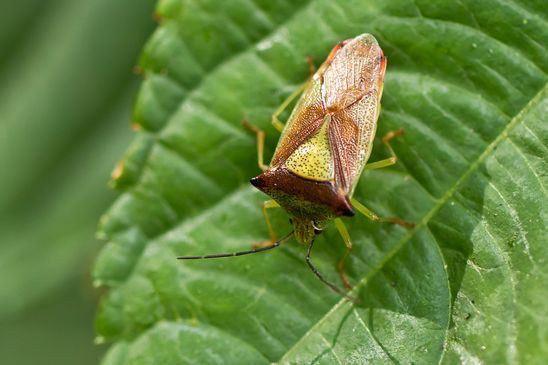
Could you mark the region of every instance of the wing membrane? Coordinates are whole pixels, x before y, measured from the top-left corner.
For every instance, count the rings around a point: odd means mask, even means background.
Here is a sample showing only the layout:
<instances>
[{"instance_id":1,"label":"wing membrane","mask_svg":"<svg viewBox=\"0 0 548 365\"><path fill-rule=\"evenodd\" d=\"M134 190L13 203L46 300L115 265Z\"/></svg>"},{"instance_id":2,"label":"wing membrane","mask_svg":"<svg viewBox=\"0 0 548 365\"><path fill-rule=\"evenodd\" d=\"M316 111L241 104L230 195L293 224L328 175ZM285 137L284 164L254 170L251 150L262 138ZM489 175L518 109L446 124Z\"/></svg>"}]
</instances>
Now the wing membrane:
<instances>
[{"instance_id":1,"label":"wing membrane","mask_svg":"<svg viewBox=\"0 0 548 365\"><path fill-rule=\"evenodd\" d=\"M347 194L351 195L354 188L366 162L370 155L377 124L377 110L378 98L376 92L372 92L365 95L362 99L343 110L336 112L333 116L329 128L329 140L332 151L334 161L335 177L335 185Z\"/></svg>"},{"instance_id":2,"label":"wing membrane","mask_svg":"<svg viewBox=\"0 0 548 365\"><path fill-rule=\"evenodd\" d=\"M343 109L363 98L369 92L378 87L379 77L382 72L382 52L375 39L369 35L364 35L354 39L338 51L323 75L323 93L327 110L338 110Z\"/></svg>"},{"instance_id":3,"label":"wing membrane","mask_svg":"<svg viewBox=\"0 0 548 365\"><path fill-rule=\"evenodd\" d=\"M319 78L315 78L310 81L311 85L306 88L299 102L296 106L289 119L280 139L271 163L271 167L276 167L284 163L299 146L319 131L321 127L325 113L321 99L321 86Z\"/></svg>"},{"instance_id":4,"label":"wing membrane","mask_svg":"<svg viewBox=\"0 0 548 365\"><path fill-rule=\"evenodd\" d=\"M386 62L381 49L374 37L368 34L363 34L336 47L311 81L290 117L282 135L271 163L271 168L275 168L285 163L294 152L309 139L318 133L324 122L329 120L328 139L333 158L334 184L337 189L351 196L363 168L369 157L375 132ZM331 118L325 118L327 114Z\"/></svg>"}]
</instances>

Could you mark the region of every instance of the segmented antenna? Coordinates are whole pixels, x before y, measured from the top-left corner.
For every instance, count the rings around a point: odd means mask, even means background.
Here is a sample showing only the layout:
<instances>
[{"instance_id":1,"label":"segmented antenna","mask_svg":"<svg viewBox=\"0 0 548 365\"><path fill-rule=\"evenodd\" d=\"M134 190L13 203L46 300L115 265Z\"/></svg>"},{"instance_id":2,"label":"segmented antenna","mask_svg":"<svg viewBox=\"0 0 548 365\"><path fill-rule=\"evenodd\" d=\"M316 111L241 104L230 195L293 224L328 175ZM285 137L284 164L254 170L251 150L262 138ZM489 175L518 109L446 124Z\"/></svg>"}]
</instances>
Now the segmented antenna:
<instances>
[{"instance_id":1,"label":"segmented antenna","mask_svg":"<svg viewBox=\"0 0 548 365\"><path fill-rule=\"evenodd\" d=\"M319 279L321 281L335 292L337 293L354 304L358 303L358 300L345 292L345 291L341 289L334 284L326 280L323 276L316 268L312 263L310 259L312 248L316 239L314 237L308 247L307 254L305 259L307 264L312 271Z\"/></svg>"},{"instance_id":2,"label":"segmented antenna","mask_svg":"<svg viewBox=\"0 0 548 365\"><path fill-rule=\"evenodd\" d=\"M281 239L269 246L243 251L228 253L224 253L196 256L178 256L177 259L182 260L188 260L211 259L230 257L240 256L262 252L275 248L279 246L290 238L295 233L292 231ZM305 259L307 264L312 271L319 279L323 283L331 289L346 299L353 303L357 303L359 301L334 284L328 281L323 277L312 263L310 259L312 248L316 239L312 239L312 240L308 247L307 254Z\"/></svg>"},{"instance_id":3,"label":"segmented antenna","mask_svg":"<svg viewBox=\"0 0 548 365\"><path fill-rule=\"evenodd\" d=\"M250 250L237 252L227 253L223 253L207 255L197 256L179 256L175 258L182 260L190 260L207 259L211 259L229 257L240 256L257 253L269 250L275 248L279 246L286 241L293 235L293 231L292 231L281 239L269 246L254 249Z\"/></svg>"}]
</instances>

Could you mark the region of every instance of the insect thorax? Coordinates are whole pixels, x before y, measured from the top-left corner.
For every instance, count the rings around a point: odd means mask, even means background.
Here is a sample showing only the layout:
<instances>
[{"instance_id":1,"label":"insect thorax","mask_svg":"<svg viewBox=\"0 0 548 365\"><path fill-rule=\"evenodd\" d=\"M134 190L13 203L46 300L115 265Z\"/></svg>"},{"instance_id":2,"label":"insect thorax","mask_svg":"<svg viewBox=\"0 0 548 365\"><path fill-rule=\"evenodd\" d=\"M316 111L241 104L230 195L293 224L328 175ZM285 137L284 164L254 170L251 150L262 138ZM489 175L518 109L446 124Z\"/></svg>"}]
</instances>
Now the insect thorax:
<instances>
[{"instance_id":1,"label":"insect thorax","mask_svg":"<svg viewBox=\"0 0 548 365\"><path fill-rule=\"evenodd\" d=\"M270 196L275 200L291 215L299 219L307 220L314 222L318 225L323 225L328 221L340 216L353 216L354 212L346 196L341 193L336 191L332 182L311 180L298 176L290 171L285 167L281 167L272 170L268 170L251 180L253 185Z\"/></svg>"}]
</instances>

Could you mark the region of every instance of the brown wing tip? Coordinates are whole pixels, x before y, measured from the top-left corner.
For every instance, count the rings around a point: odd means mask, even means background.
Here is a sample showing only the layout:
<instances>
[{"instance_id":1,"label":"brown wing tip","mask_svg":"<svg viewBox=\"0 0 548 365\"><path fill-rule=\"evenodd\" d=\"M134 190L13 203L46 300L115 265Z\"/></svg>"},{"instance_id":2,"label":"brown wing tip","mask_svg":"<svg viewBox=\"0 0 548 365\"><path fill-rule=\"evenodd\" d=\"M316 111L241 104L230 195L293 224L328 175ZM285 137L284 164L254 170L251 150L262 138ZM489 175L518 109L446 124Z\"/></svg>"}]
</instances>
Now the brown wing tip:
<instances>
[{"instance_id":1,"label":"brown wing tip","mask_svg":"<svg viewBox=\"0 0 548 365\"><path fill-rule=\"evenodd\" d=\"M338 216L344 216L351 217L355 215L355 212L348 199L348 197L345 197L342 203L339 207L339 211L337 213Z\"/></svg>"}]
</instances>

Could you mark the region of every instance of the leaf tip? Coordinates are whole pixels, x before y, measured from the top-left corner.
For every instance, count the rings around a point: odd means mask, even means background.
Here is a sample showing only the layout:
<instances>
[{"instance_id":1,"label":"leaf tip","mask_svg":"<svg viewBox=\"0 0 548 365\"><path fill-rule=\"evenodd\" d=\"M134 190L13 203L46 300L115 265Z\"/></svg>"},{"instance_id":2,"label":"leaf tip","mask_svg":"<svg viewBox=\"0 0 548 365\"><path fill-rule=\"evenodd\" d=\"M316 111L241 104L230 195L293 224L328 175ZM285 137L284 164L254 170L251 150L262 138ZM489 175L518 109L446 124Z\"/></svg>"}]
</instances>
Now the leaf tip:
<instances>
[{"instance_id":1,"label":"leaf tip","mask_svg":"<svg viewBox=\"0 0 548 365\"><path fill-rule=\"evenodd\" d=\"M156 13L153 13L152 17L154 21L161 25L165 18L166 17L162 14L158 12L154 12Z\"/></svg>"},{"instance_id":2,"label":"leaf tip","mask_svg":"<svg viewBox=\"0 0 548 365\"><path fill-rule=\"evenodd\" d=\"M109 219L107 214L103 214L99 219L97 231L95 235L98 240L107 240L108 236L104 228L106 225Z\"/></svg>"},{"instance_id":3,"label":"leaf tip","mask_svg":"<svg viewBox=\"0 0 548 365\"><path fill-rule=\"evenodd\" d=\"M143 75L144 73L144 68L139 65L135 65L132 70L134 74L139 75Z\"/></svg>"},{"instance_id":4,"label":"leaf tip","mask_svg":"<svg viewBox=\"0 0 548 365\"><path fill-rule=\"evenodd\" d=\"M136 132L142 130L143 128L140 122L134 121L131 124L131 129Z\"/></svg>"},{"instance_id":5,"label":"leaf tip","mask_svg":"<svg viewBox=\"0 0 548 365\"><path fill-rule=\"evenodd\" d=\"M116 165L111 174L111 179L114 184L122 177L124 170L125 164L125 160L120 160Z\"/></svg>"}]
</instances>

